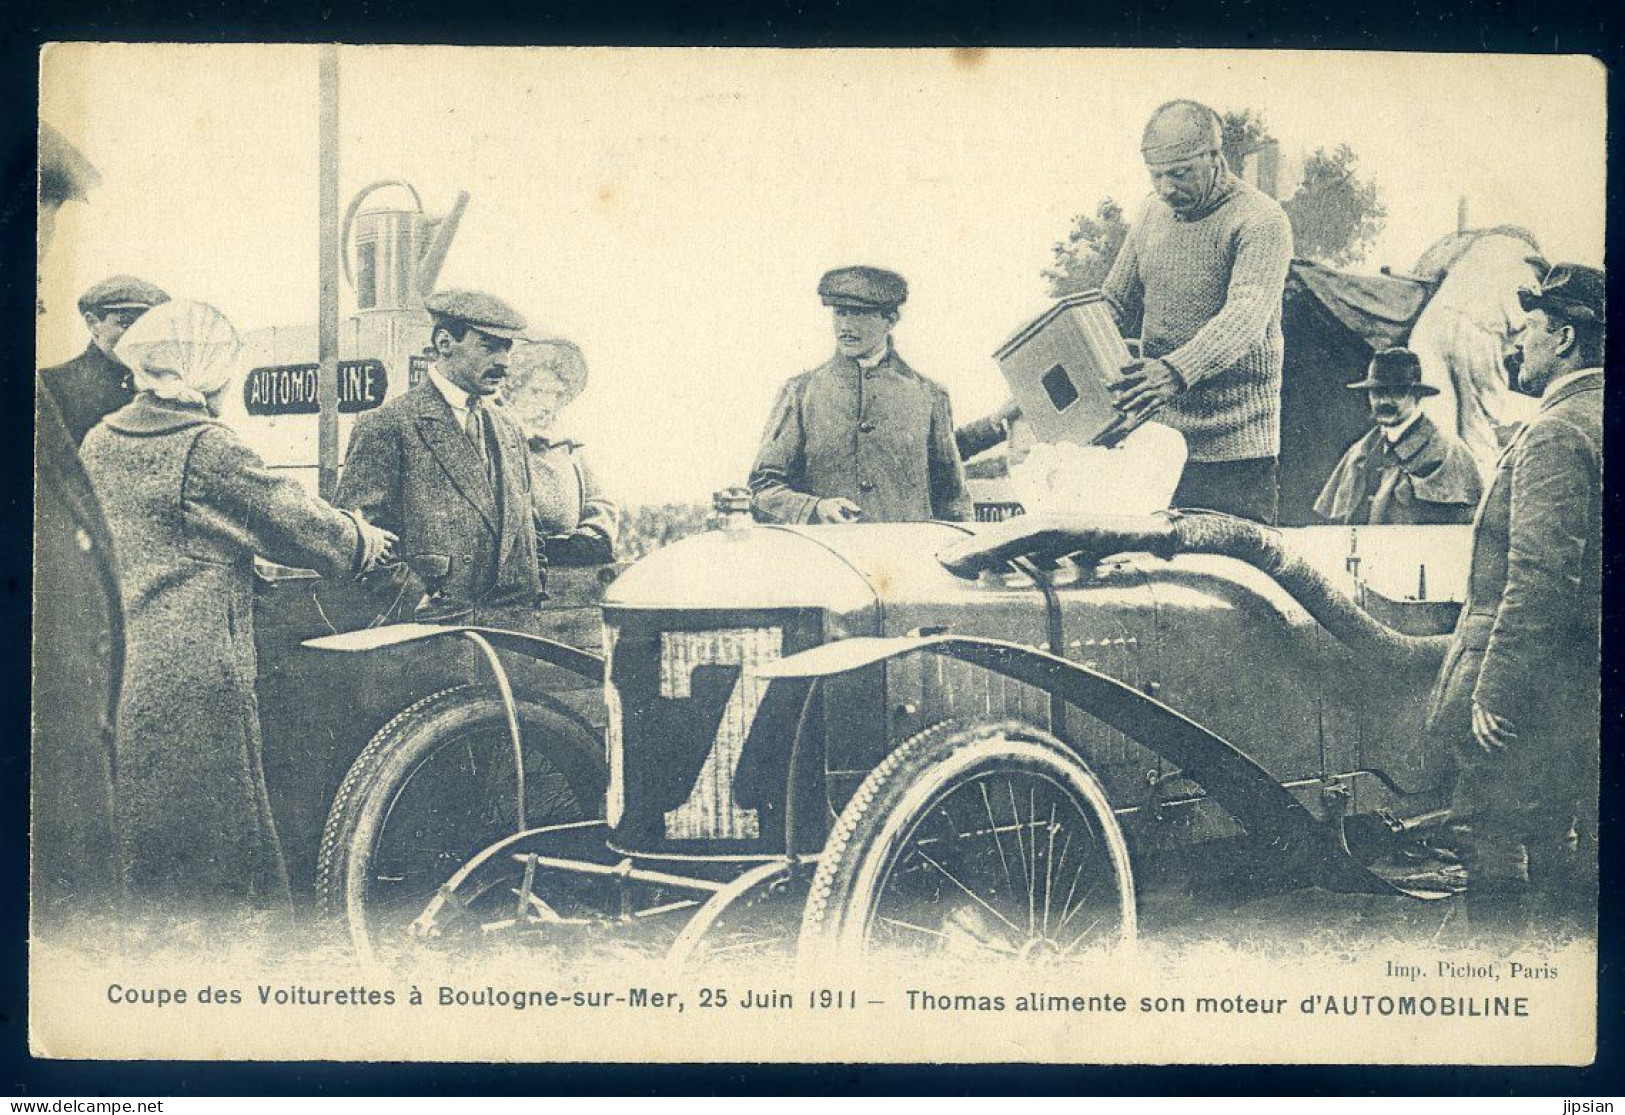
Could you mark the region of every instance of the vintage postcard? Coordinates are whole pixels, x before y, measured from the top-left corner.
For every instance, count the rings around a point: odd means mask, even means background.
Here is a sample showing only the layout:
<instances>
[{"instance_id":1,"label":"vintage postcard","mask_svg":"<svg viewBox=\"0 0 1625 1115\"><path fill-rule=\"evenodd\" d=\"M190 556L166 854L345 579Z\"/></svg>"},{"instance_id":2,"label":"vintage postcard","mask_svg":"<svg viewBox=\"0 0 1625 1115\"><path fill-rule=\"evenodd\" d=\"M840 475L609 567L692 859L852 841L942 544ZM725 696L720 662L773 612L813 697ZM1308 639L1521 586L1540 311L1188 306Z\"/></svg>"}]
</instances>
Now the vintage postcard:
<instances>
[{"instance_id":1,"label":"vintage postcard","mask_svg":"<svg viewBox=\"0 0 1625 1115\"><path fill-rule=\"evenodd\" d=\"M83 1059L1588 1064L1595 1058L1606 70L1590 57L1193 51L568 49L55 43L41 51L30 1034L36 1056Z\"/></svg>"}]
</instances>

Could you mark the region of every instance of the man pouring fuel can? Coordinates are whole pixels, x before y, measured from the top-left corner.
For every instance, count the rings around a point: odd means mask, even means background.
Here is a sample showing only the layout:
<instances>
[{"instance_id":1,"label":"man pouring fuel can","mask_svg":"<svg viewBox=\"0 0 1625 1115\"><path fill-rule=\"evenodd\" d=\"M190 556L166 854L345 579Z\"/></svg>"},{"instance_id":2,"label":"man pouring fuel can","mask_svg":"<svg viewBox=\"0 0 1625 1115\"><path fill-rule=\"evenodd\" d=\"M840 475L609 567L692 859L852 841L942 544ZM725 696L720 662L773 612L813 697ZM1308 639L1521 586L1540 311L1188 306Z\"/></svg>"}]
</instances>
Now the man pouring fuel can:
<instances>
[{"instance_id":1,"label":"man pouring fuel can","mask_svg":"<svg viewBox=\"0 0 1625 1115\"><path fill-rule=\"evenodd\" d=\"M1291 226L1279 203L1231 173L1221 153L1222 130L1218 114L1204 105L1181 99L1156 109L1143 134L1142 152L1155 189L1130 230L1102 288L1118 324L1127 335L1139 331L1143 356L1111 384L1117 408L1136 423L1152 416L1184 433L1190 456L1174 499L1175 506L1209 508L1268 523L1276 521L1283 345L1281 327L1282 297L1292 251Z\"/></svg>"}]
</instances>

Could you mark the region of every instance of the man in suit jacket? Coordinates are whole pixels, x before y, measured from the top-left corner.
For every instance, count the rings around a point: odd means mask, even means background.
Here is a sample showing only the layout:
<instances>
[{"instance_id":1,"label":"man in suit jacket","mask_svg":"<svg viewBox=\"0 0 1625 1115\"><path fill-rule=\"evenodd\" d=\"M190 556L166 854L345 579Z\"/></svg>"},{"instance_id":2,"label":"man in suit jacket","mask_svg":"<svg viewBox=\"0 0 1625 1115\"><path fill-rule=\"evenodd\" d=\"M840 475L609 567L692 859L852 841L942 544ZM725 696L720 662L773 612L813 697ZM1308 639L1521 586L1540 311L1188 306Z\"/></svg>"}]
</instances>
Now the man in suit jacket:
<instances>
[{"instance_id":1,"label":"man in suit jacket","mask_svg":"<svg viewBox=\"0 0 1625 1115\"><path fill-rule=\"evenodd\" d=\"M151 308L169 301L167 293L149 282L127 275L117 275L91 286L79 299L78 308L91 336L86 351L68 362L40 370L37 391L49 392L75 446L83 442L85 435L100 420L134 399L131 371L112 355L116 344L130 326Z\"/></svg>"},{"instance_id":2,"label":"man in suit jacket","mask_svg":"<svg viewBox=\"0 0 1625 1115\"><path fill-rule=\"evenodd\" d=\"M1367 390L1375 427L1351 446L1327 480L1315 504L1315 512L1329 522L1348 525L1441 525L1470 523L1482 494L1482 483L1472 456L1461 441L1435 425L1421 409L1419 400L1439 392L1423 381L1420 359L1406 348L1391 348L1375 353L1364 380L1347 385L1350 389Z\"/></svg>"},{"instance_id":3,"label":"man in suit jacket","mask_svg":"<svg viewBox=\"0 0 1625 1115\"><path fill-rule=\"evenodd\" d=\"M513 341L522 335L526 322L514 309L486 293L452 290L437 293L425 302L432 319L430 345L433 362L423 380L402 395L356 420L335 502L398 535L398 551L416 578L383 587L417 603L415 619L520 624L543 594L541 546L532 503L533 474L522 431L496 404Z\"/></svg>"},{"instance_id":4,"label":"man in suit jacket","mask_svg":"<svg viewBox=\"0 0 1625 1115\"><path fill-rule=\"evenodd\" d=\"M821 366L787 381L775 405L749 480L756 517L771 522L812 523L885 522L970 519L972 512L946 390L907 366L892 347L891 333L908 290L902 275L859 265L826 272L817 287L821 300L832 309L838 352Z\"/></svg>"},{"instance_id":5,"label":"man in suit jacket","mask_svg":"<svg viewBox=\"0 0 1625 1115\"><path fill-rule=\"evenodd\" d=\"M1522 937L1531 919L1581 909L1586 923L1594 912L1592 833L1576 832L1577 817L1594 809L1599 752L1602 420L1606 281L1601 270L1558 264L1536 288L1519 292L1528 320L1517 341L1518 389L1542 399L1537 415L1509 444L1476 519L1467 597L1429 709L1429 730L1460 759L1453 808L1459 848L1468 875L1467 910L1481 938Z\"/></svg>"}]
</instances>

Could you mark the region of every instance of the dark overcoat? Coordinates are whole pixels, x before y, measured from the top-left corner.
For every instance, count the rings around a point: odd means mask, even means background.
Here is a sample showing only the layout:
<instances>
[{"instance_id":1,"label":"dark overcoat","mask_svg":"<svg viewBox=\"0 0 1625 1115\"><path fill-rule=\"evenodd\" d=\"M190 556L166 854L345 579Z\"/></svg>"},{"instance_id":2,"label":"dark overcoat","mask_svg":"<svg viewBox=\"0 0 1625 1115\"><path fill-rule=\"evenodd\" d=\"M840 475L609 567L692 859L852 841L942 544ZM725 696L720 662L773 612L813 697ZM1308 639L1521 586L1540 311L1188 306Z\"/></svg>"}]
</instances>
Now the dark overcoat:
<instances>
[{"instance_id":1,"label":"dark overcoat","mask_svg":"<svg viewBox=\"0 0 1625 1115\"><path fill-rule=\"evenodd\" d=\"M1353 525L1445 525L1470 523L1482 494L1482 482L1473 459L1464 443L1440 430L1425 414L1419 414L1396 440L1390 441L1381 427L1375 427L1350 447L1329 477L1316 502L1314 511L1329 522Z\"/></svg>"},{"instance_id":2,"label":"dark overcoat","mask_svg":"<svg viewBox=\"0 0 1625 1115\"><path fill-rule=\"evenodd\" d=\"M331 575L351 571L359 557L359 532L352 517L310 496L295 481L268 468L231 430L199 408L164 402L144 393L89 433L80 452L114 540L126 626L126 667L118 712L114 773L118 846L132 898L203 908L225 898L271 907L288 901L288 881L265 786L255 685L254 556Z\"/></svg>"},{"instance_id":3,"label":"dark overcoat","mask_svg":"<svg viewBox=\"0 0 1625 1115\"><path fill-rule=\"evenodd\" d=\"M106 416L128 404L135 395L131 371L96 345L91 343L82 354L63 364L43 369L39 372L40 388L50 393L75 445L81 444L87 433Z\"/></svg>"},{"instance_id":4,"label":"dark overcoat","mask_svg":"<svg viewBox=\"0 0 1625 1115\"><path fill-rule=\"evenodd\" d=\"M970 519L973 511L958 450L948 395L942 387L911 369L892 349L880 364L867 370L839 352L822 366L787 381L774 405L750 479L756 516L772 522L809 523L819 498L846 498L859 505L866 523Z\"/></svg>"},{"instance_id":5,"label":"dark overcoat","mask_svg":"<svg viewBox=\"0 0 1625 1115\"><path fill-rule=\"evenodd\" d=\"M114 732L124 653L123 622L111 536L73 441L49 391L39 391L36 404L33 618L34 642L31 826L31 910L36 931L53 931L110 911L122 890L113 806Z\"/></svg>"},{"instance_id":6,"label":"dark overcoat","mask_svg":"<svg viewBox=\"0 0 1625 1115\"><path fill-rule=\"evenodd\" d=\"M447 618L460 612L531 607L542 595L539 534L532 501L534 482L529 452L521 429L497 406L485 407L494 431L493 468L497 484L491 484L473 443L432 381L426 377L406 393L356 419L335 504L357 510L371 522L398 534L397 550L416 576L406 591L408 611L425 595L422 618Z\"/></svg>"},{"instance_id":7,"label":"dark overcoat","mask_svg":"<svg viewBox=\"0 0 1625 1115\"><path fill-rule=\"evenodd\" d=\"M1545 802L1574 801L1597 770L1599 729L1603 374L1598 370L1583 374L1544 399L1535 418L1510 442L1475 520L1467 596L1429 707L1429 728L1441 745L1455 749L1464 769L1457 799L1471 809L1515 811ZM1472 702L1511 723L1519 738L1503 752L1486 757L1472 741Z\"/></svg>"}]
</instances>

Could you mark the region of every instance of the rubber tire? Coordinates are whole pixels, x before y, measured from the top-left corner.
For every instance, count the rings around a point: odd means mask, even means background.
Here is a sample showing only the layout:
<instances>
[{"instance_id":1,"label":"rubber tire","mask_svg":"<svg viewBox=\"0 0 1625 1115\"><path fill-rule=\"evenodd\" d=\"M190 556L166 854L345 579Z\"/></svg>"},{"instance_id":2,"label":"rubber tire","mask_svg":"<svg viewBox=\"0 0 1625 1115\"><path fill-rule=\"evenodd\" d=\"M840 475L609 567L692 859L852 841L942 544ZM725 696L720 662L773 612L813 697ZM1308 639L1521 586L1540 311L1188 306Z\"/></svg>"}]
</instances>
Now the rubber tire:
<instances>
[{"instance_id":1,"label":"rubber tire","mask_svg":"<svg viewBox=\"0 0 1625 1115\"><path fill-rule=\"evenodd\" d=\"M875 890L885 867L911 833L921 813L953 781L1006 764L1042 768L1071 786L1090 808L1115 869L1122 920L1121 944L1131 943L1136 933L1137 911L1132 869L1126 841L1102 784L1078 755L1058 738L1019 720L940 723L908 739L871 771L837 819L812 883L802 921L800 948L804 958L815 963L849 963L862 959L866 927L876 903Z\"/></svg>"},{"instance_id":2,"label":"rubber tire","mask_svg":"<svg viewBox=\"0 0 1625 1115\"><path fill-rule=\"evenodd\" d=\"M317 870L318 914L343 924L357 950L364 956L372 955L372 927L368 922L365 885L392 805L413 774L441 748L471 732L507 733L507 721L500 697L494 686L466 685L444 690L418 701L394 717L372 739L352 765L336 795L324 828ZM540 740L552 743L546 754L560 772L587 816L602 808L608 779L600 744L594 740L590 727L561 705L535 698L518 701L529 772ZM550 823L549 817L527 817L530 827ZM511 833L493 833L490 843Z\"/></svg>"}]
</instances>

